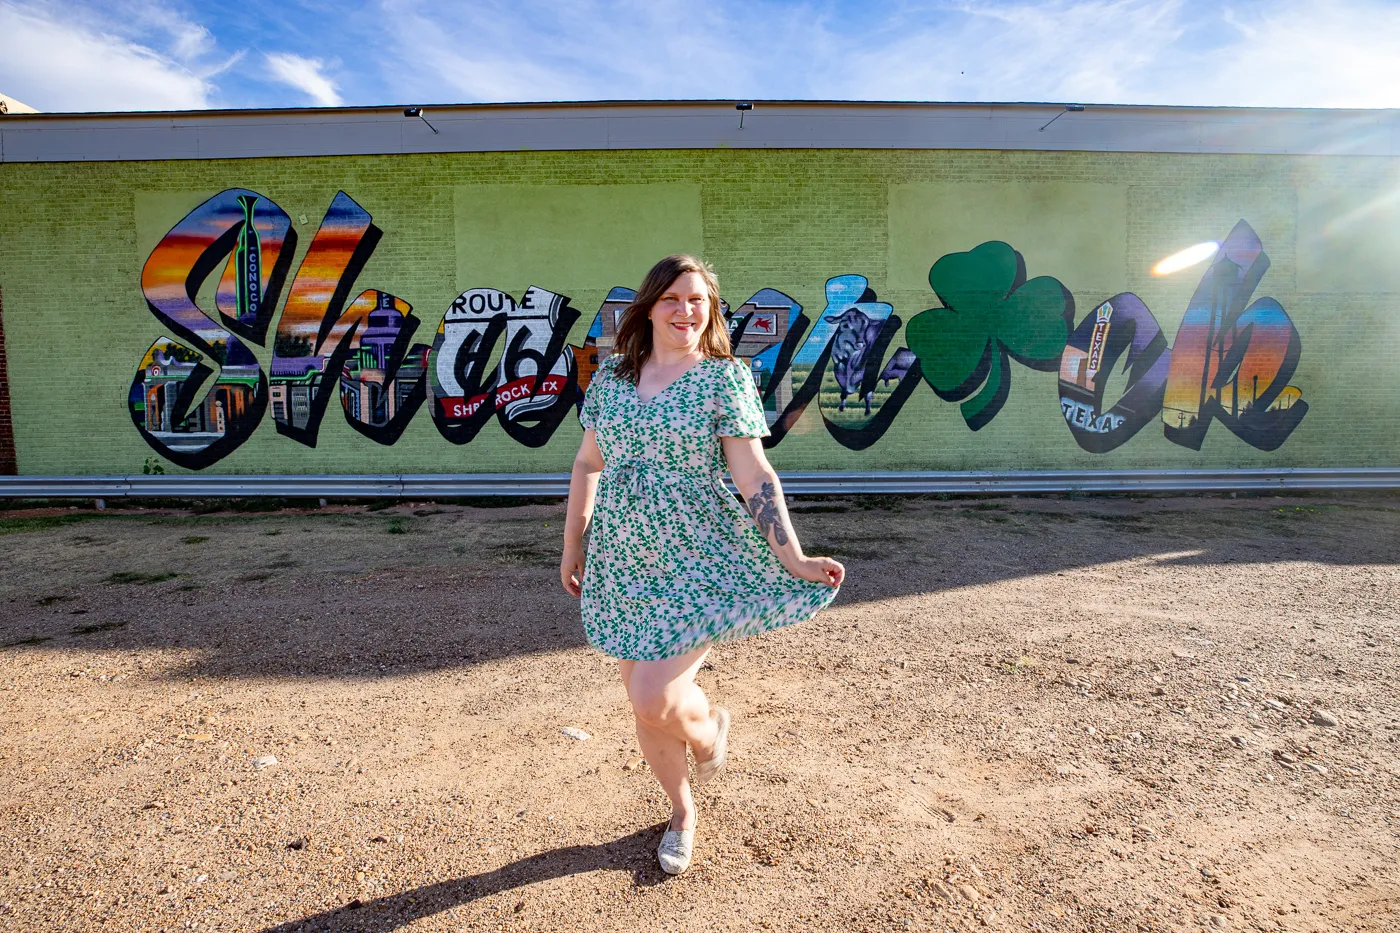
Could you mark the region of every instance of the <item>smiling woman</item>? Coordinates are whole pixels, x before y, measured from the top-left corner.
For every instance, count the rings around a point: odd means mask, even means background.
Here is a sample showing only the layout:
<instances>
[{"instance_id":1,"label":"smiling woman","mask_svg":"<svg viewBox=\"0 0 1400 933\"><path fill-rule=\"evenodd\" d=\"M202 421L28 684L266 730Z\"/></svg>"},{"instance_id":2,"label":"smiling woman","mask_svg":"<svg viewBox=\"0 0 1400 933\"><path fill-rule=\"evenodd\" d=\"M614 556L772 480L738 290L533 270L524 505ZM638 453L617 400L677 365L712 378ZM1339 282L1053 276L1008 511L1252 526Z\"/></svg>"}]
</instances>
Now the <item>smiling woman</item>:
<instances>
[{"instance_id":1,"label":"smiling woman","mask_svg":"<svg viewBox=\"0 0 1400 933\"><path fill-rule=\"evenodd\" d=\"M662 868L672 875L687 870L697 815L687 768L687 746L695 753L695 784L714 778L725 763L729 715L723 707L712 707L693 680L714 642L762 633L806 619L831 602L845 575L840 562L803 554L786 511L777 476L765 458L760 439L769 433L751 374L731 353L713 271L690 256L670 256L653 267L624 315L617 342L618 352L604 361L589 387L580 419L586 431L572 471L561 573L564 589L580 598L584 628L591 645L616 658L634 712L642 751L673 805L672 820L657 852ZM747 515L722 484L726 467L746 501Z\"/></svg>"},{"instance_id":2,"label":"smiling woman","mask_svg":"<svg viewBox=\"0 0 1400 933\"><path fill-rule=\"evenodd\" d=\"M718 283L712 271L693 257L678 255L661 260L650 270L622 320L616 335L617 377L636 383L658 345L670 351L682 350L694 342L705 356L733 359L722 313L707 313L722 307ZM670 382L669 374L654 367L650 371L664 383Z\"/></svg>"}]
</instances>

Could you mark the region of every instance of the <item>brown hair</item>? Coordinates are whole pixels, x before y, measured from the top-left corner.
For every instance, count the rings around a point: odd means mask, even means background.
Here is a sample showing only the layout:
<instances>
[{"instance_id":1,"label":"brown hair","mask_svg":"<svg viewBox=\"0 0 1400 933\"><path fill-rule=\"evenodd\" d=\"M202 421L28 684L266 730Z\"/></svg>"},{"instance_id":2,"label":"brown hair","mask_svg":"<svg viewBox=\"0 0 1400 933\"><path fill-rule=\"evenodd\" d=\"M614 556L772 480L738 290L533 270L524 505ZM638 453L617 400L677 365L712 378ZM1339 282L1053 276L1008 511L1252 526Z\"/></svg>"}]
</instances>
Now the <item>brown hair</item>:
<instances>
[{"instance_id":1,"label":"brown hair","mask_svg":"<svg viewBox=\"0 0 1400 933\"><path fill-rule=\"evenodd\" d=\"M680 276L692 272L699 274L705 282L709 308L707 321L699 341L701 351L706 357L733 358L717 280L713 268L691 255L671 255L656 263L647 274L633 300L624 310L616 333L614 352L620 359L616 367L616 375L634 383L639 380L641 368L652 353L653 330L649 315L654 305Z\"/></svg>"}]
</instances>

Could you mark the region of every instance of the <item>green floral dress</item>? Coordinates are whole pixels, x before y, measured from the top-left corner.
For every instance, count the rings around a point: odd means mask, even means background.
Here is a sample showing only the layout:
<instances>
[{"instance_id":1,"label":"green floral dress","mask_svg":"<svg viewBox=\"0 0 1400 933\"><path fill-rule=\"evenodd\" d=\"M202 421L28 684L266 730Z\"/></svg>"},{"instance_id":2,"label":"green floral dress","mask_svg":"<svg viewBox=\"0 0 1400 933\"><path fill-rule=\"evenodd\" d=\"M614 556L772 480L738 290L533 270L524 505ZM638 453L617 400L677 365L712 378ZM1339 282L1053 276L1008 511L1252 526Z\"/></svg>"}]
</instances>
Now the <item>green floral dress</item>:
<instances>
[{"instance_id":1,"label":"green floral dress","mask_svg":"<svg viewBox=\"0 0 1400 933\"><path fill-rule=\"evenodd\" d=\"M615 375L616 355L599 366L586 393L579 421L594 431L605 462L596 495L582 584L581 611L587 638L598 650L621 659L654 660L676 656L712 642L746 637L807 619L832 601L837 589L797 578L784 568L745 510L722 483L726 468L720 436L761 437L770 434L753 380L742 361L706 357L645 404L632 383Z\"/></svg>"}]
</instances>

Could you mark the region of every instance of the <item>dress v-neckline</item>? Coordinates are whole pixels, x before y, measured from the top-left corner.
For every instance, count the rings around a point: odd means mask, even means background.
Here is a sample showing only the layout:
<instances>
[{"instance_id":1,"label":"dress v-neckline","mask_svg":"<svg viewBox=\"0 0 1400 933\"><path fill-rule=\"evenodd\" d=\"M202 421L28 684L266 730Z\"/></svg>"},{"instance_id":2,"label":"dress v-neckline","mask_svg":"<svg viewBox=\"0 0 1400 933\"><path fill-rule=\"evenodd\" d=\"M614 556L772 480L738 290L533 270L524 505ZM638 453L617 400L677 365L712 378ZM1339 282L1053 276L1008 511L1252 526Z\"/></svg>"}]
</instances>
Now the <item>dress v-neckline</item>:
<instances>
[{"instance_id":1,"label":"dress v-neckline","mask_svg":"<svg viewBox=\"0 0 1400 933\"><path fill-rule=\"evenodd\" d=\"M640 395L637 384L627 380L632 387L634 398L642 408L648 407L678 383L685 379L688 375L705 364L711 357L704 357L674 379L663 388L652 395L650 399L643 400Z\"/></svg>"}]
</instances>

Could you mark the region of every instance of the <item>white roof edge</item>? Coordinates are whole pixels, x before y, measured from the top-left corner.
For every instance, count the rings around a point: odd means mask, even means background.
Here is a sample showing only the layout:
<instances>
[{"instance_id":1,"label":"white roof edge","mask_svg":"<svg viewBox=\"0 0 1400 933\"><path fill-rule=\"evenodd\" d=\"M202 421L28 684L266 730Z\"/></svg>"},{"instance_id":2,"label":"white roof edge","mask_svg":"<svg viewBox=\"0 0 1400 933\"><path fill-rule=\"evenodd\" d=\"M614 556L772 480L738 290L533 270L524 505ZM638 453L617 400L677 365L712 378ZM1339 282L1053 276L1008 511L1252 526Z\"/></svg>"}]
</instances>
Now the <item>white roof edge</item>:
<instances>
[{"instance_id":1,"label":"white roof edge","mask_svg":"<svg viewBox=\"0 0 1400 933\"><path fill-rule=\"evenodd\" d=\"M1253 108L1083 104L1083 110L1068 111L1065 103L753 101L740 126L734 100L712 101L611 101L493 104L421 105L428 122L404 115L405 106L75 114L12 114L0 117L0 162L127 161L539 150L678 149L733 148L948 149L1400 156L1400 110Z\"/></svg>"},{"instance_id":2,"label":"white roof edge","mask_svg":"<svg viewBox=\"0 0 1400 933\"><path fill-rule=\"evenodd\" d=\"M1096 103L1084 101L950 101L759 99L676 99L632 100L600 99L596 100L450 103L401 102L374 105L212 109L154 111L36 112L17 116L51 119L80 118L121 118L180 117L218 119L247 116L295 115L299 116L391 112L399 114L406 107L421 107L426 112L524 110L553 110L667 108L686 109L718 107L734 108L737 103L750 103L758 107L770 107L859 111L874 108L905 109L983 109L1052 108L1052 112L1068 106L1082 106L1087 109L1188 114L1215 113L1296 115L1357 115L1400 114L1397 108L1308 108Z\"/></svg>"}]
</instances>

